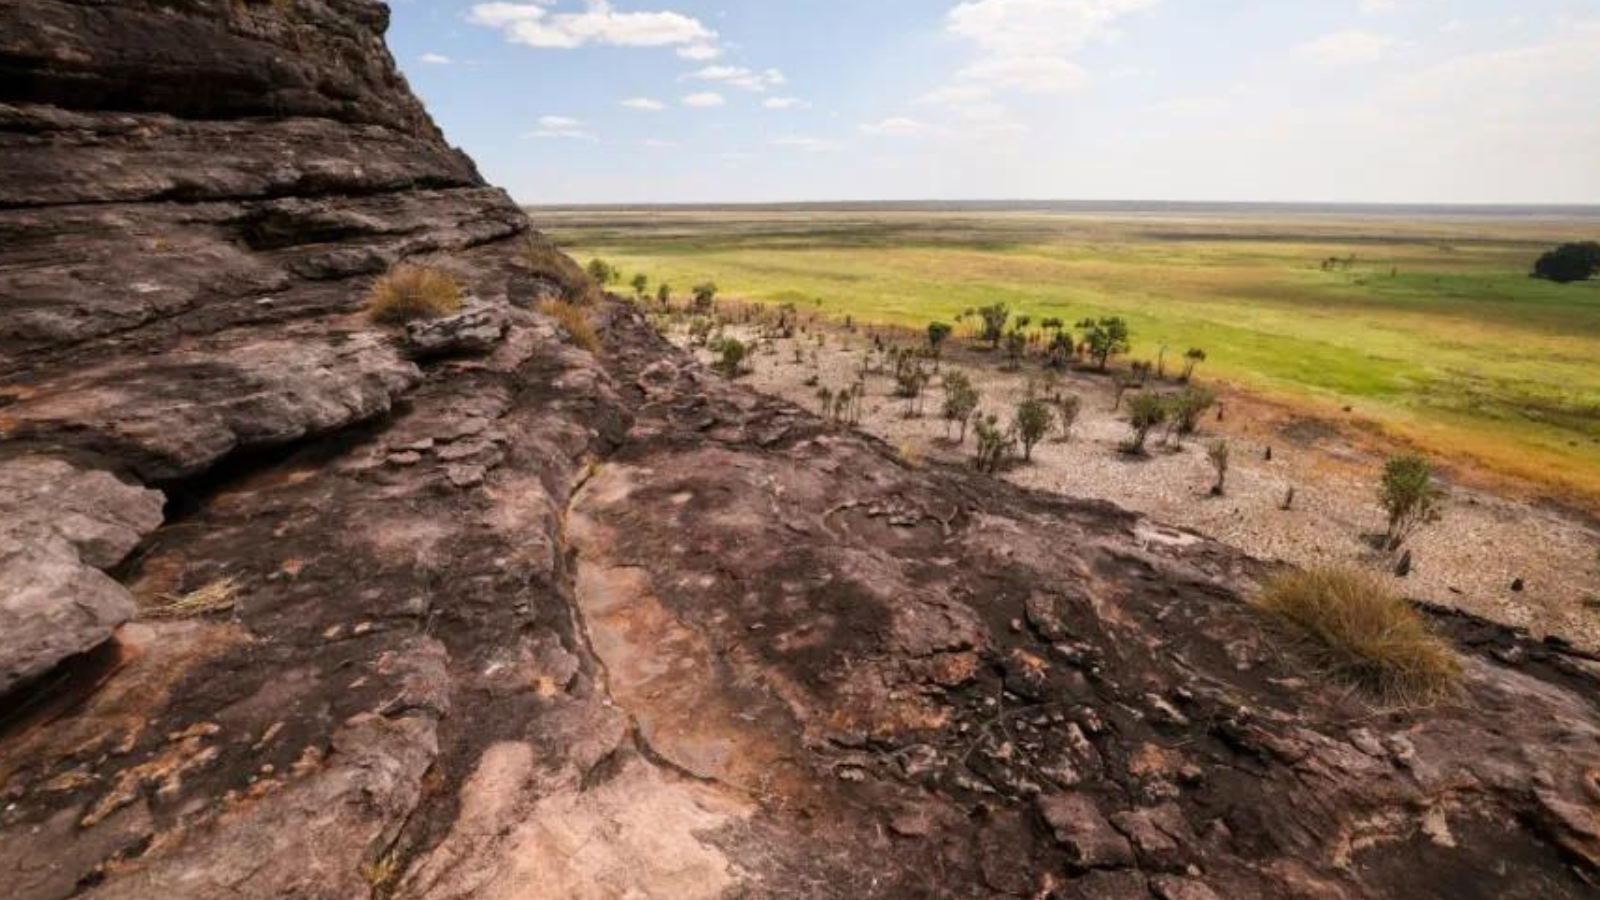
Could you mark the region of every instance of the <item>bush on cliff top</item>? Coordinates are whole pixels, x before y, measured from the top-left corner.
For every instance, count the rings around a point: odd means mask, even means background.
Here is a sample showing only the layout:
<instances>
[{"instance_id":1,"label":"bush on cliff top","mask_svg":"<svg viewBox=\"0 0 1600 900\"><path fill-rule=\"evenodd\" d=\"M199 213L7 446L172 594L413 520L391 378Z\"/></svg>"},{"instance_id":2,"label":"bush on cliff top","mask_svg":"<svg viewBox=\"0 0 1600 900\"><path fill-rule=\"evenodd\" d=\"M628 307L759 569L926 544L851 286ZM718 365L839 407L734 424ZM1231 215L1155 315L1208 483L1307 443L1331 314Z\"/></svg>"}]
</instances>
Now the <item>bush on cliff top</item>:
<instances>
[{"instance_id":1,"label":"bush on cliff top","mask_svg":"<svg viewBox=\"0 0 1600 900\"><path fill-rule=\"evenodd\" d=\"M1257 607L1279 618L1300 642L1308 656L1333 676L1349 680L1383 701L1406 705L1432 702L1446 695L1461 673L1460 661L1448 643L1433 632L1419 612L1372 575L1347 569L1326 568L1285 573L1273 579L1253 601Z\"/></svg>"},{"instance_id":2,"label":"bush on cliff top","mask_svg":"<svg viewBox=\"0 0 1600 900\"><path fill-rule=\"evenodd\" d=\"M458 311L462 304L461 288L451 276L437 269L409 264L398 264L377 280L369 290L366 312L372 321L382 324L402 324L416 320L438 318Z\"/></svg>"}]
</instances>

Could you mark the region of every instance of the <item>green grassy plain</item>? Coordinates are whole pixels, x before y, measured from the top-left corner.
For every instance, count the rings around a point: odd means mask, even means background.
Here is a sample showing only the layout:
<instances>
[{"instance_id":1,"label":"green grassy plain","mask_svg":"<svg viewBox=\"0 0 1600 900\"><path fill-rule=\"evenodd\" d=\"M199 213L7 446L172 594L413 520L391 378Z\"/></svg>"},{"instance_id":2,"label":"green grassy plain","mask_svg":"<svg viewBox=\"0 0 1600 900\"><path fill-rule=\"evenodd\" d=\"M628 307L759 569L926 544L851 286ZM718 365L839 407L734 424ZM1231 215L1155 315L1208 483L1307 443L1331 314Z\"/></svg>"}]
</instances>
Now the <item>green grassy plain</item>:
<instances>
[{"instance_id":1,"label":"green grassy plain","mask_svg":"<svg viewBox=\"0 0 1600 900\"><path fill-rule=\"evenodd\" d=\"M789 301L834 317L920 328L933 319L952 321L961 310L1000 301L1035 318L1124 315L1134 331L1134 357L1153 359L1163 344L1172 363L1191 345L1210 354L1201 372L1280 399L1334 411L1343 406L1433 453L1595 501L1600 500L1600 281L1562 287L1527 277L1533 258L1557 241L1600 237L1600 219L1309 214L1143 214L730 208L719 210L535 210L534 219L580 262L595 256L673 285L682 297L694 283L713 279L727 297L778 303ZM1354 256L1351 267L1323 270L1321 260Z\"/></svg>"}]
</instances>

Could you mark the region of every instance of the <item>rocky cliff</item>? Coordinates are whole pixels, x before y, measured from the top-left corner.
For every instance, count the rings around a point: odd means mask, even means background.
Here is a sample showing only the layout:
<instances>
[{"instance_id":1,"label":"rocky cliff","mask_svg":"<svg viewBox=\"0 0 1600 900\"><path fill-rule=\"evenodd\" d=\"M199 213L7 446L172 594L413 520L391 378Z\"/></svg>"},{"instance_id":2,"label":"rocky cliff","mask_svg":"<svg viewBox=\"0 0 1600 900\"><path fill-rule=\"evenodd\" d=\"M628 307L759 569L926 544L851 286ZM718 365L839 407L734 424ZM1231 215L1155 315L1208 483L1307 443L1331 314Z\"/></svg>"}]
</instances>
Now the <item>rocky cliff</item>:
<instances>
[{"instance_id":1,"label":"rocky cliff","mask_svg":"<svg viewBox=\"0 0 1600 900\"><path fill-rule=\"evenodd\" d=\"M877 442L721 381L663 343L627 304L608 299L592 309L605 349L588 353L530 307L580 277L433 127L383 49L386 9L367 0L0 0L0 880L8 897L599 898L833 897L1228 898L1593 898L1600 874L1600 684L1580 659L1477 622L1444 619L1467 661L1462 697L1430 710L1375 711L1277 647L1241 600L1265 567L1229 549L1102 505L1025 492L964 471L910 467ZM359 314L370 279L402 258L449 269L470 291L473 306L426 354Z\"/></svg>"}]
</instances>

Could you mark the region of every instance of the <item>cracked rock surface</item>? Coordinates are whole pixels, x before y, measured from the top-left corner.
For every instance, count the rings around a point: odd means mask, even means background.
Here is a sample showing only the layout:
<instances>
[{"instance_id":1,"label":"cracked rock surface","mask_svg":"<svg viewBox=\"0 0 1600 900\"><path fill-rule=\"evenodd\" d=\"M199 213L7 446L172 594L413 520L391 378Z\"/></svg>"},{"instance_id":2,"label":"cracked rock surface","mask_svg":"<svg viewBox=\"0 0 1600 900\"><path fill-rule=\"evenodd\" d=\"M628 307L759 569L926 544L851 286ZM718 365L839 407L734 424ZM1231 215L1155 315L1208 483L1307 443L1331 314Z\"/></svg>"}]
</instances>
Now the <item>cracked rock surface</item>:
<instances>
[{"instance_id":1,"label":"cracked rock surface","mask_svg":"<svg viewBox=\"0 0 1600 900\"><path fill-rule=\"evenodd\" d=\"M1465 659L1462 695L1431 710L1378 710L1318 677L1271 639L1243 600L1268 567L1227 547L1102 504L1027 491L959 469L910 467L883 444L716 377L661 340L632 306L612 298L589 308L604 349L581 351L533 307L574 276L514 206L441 139L383 50L384 7L368 1L0 0L0 664L0 882L8 899L369 897L430 899L1003 898L1078 900L1593 898L1600 886L1600 682L1586 660L1464 616L1439 619ZM458 316L405 331L376 328L358 312L372 276L400 258L448 268L475 302Z\"/></svg>"}]
</instances>

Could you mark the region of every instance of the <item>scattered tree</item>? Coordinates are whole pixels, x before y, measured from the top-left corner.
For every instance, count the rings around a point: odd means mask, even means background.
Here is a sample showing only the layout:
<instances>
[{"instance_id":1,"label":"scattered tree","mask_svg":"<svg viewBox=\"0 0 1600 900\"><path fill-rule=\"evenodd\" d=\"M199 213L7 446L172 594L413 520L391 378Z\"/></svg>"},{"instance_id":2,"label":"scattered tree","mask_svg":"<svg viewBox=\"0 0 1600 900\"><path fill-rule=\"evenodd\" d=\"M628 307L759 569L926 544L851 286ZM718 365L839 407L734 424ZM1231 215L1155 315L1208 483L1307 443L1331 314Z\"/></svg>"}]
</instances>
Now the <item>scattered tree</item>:
<instances>
[{"instance_id":1,"label":"scattered tree","mask_svg":"<svg viewBox=\"0 0 1600 900\"><path fill-rule=\"evenodd\" d=\"M993 414L979 415L974 424L977 441L976 454L974 458L974 465L979 471L991 474L999 470L1013 448L1015 440L1012 434L999 428L997 417Z\"/></svg>"},{"instance_id":2,"label":"scattered tree","mask_svg":"<svg viewBox=\"0 0 1600 900\"><path fill-rule=\"evenodd\" d=\"M1564 284L1589 279L1600 273L1600 243L1591 241L1565 244L1542 255L1535 264L1533 272L1534 277Z\"/></svg>"},{"instance_id":3,"label":"scattered tree","mask_svg":"<svg viewBox=\"0 0 1600 900\"><path fill-rule=\"evenodd\" d=\"M1207 449L1207 456L1215 473L1215 481L1209 492L1213 496L1223 496L1225 489L1225 482L1229 467L1229 442L1225 439L1218 439L1210 444Z\"/></svg>"},{"instance_id":4,"label":"scattered tree","mask_svg":"<svg viewBox=\"0 0 1600 900\"><path fill-rule=\"evenodd\" d=\"M969 423L980 402L979 395L966 374L959 372L947 372L943 377L944 401L942 413L947 423L946 433L948 437L950 423L959 426L958 445L963 444Z\"/></svg>"},{"instance_id":5,"label":"scattered tree","mask_svg":"<svg viewBox=\"0 0 1600 900\"><path fill-rule=\"evenodd\" d=\"M637 273L631 281L631 286L637 299L642 300L647 296L649 283L648 277L643 273Z\"/></svg>"},{"instance_id":6,"label":"scattered tree","mask_svg":"<svg viewBox=\"0 0 1600 900\"><path fill-rule=\"evenodd\" d=\"M927 335L929 350L935 359L939 358L942 344L947 340L953 331L952 326L947 323L936 321L930 323L927 327Z\"/></svg>"},{"instance_id":7,"label":"scattered tree","mask_svg":"<svg viewBox=\"0 0 1600 900\"><path fill-rule=\"evenodd\" d=\"M1073 429L1081 413L1081 398L1073 394L1061 394L1056 397L1056 416L1061 428L1063 440L1070 440Z\"/></svg>"},{"instance_id":8,"label":"scattered tree","mask_svg":"<svg viewBox=\"0 0 1600 900\"><path fill-rule=\"evenodd\" d=\"M1019 404L1015 413L1012 429L1020 440L1023 446L1025 461L1031 461L1031 449L1049 433L1054 423L1054 414L1048 402L1042 399L1029 397Z\"/></svg>"},{"instance_id":9,"label":"scattered tree","mask_svg":"<svg viewBox=\"0 0 1600 900\"><path fill-rule=\"evenodd\" d=\"M1443 493L1434 481L1431 467L1425 458L1416 454L1407 454L1389 459L1385 466L1380 485L1380 501L1388 516L1388 526L1385 538L1385 547L1391 551L1397 550L1409 536L1435 515Z\"/></svg>"},{"instance_id":10,"label":"scattered tree","mask_svg":"<svg viewBox=\"0 0 1600 900\"><path fill-rule=\"evenodd\" d=\"M1133 396L1129 401L1129 422L1132 433L1130 437L1122 446L1123 451L1130 454L1142 454L1150 431L1163 423L1168 415L1168 403L1162 396L1154 392L1142 392Z\"/></svg>"},{"instance_id":11,"label":"scattered tree","mask_svg":"<svg viewBox=\"0 0 1600 900\"><path fill-rule=\"evenodd\" d=\"M1197 428L1200 417L1216 404L1216 393L1209 388L1201 386L1190 386L1171 398L1171 412L1176 432L1180 435L1192 434Z\"/></svg>"},{"instance_id":12,"label":"scattered tree","mask_svg":"<svg viewBox=\"0 0 1600 900\"><path fill-rule=\"evenodd\" d=\"M831 416L834 393L830 387L823 386L818 388L816 395L819 402L820 411L824 417Z\"/></svg>"},{"instance_id":13,"label":"scattered tree","mask_svg":"<svg viewBox=\"0 0 1600 900\"><path fill-rule=\"evenodd\" d=\"M713 365L716 370L728 378L736 378L745 372L744 364L749 354L749 347L737 338L724 337L716 347L719 357Z\"/></svg>"},{"instance_id":14,"label":"scattered tree","mask_svg":"<svg viewBox=\"0 0 1600 900\"><path fill-rule=\"evenodd\" d=\"M603 259L595 258L587 264L586 271L592 281L602 287L616 282L621 276L621 272Z\"/></svg>"},{"instance_id":15,"label":"scattered tree","mask_svg":"<svg viewBox=\"0 0 1600 900\"><path fill-rule=\"evenodd\" d=\"M992 348L998 349L999 344L1005 333L1004 329L1010 315L1008 308L1004 303L997 303L979 308L976 312L981 321L981 339L990 342Z\"/></svg>"},{"instance_id":16,"label":"scattered tree","mask_svg":"<svg viewBox=\"0 0 1600 900\"><path fill-rule=\"evenodd\" d=\"M714 308L714 304L718 289L713 282L705 282L695 286L692 290L693 302L693 308L695 312L703 314L708 313Z\"/></svg>"},{"instance_id":17,"label":"scattered tree","mask_svg":"<svg viewBox=\"0 0 1600 900\"><path fill-rule=\"evenodd\" d=\"M1191 379L1194 371L1198 364L1206 360L1207 356L1204 350L1198 347L1187 350L1184 355L1185 367L1180 379L1186 383Z\"/></svg>"},{"instance_id":18,"label":"scattered tree","mask_svg":"<svg viewBox=\"0 0 1600 900\"><path fill-rule=\"evenodd\" d=\"M672 288L668 283L663 282L658 285L656 294L657 300L662 309L666 309L670 307L672 296Z\"/></svg>"},{"instance_id":19,"label":"scattered tree","mask_svg":"<svg viewBox=\"0 0 1600 900\"><path fill-rule=\"evenodd\" d=\"M1020 330L1013 330L1007 334L1006 339L1007 364L1010 369L1014 370L1020 367L1021 361L1025 354L1027 345L1026 338Z\"/></svg>"},{"instance_id":20,"label":"scattered tree","mask_svg":"<svg viewBox=\"0 0 1600 900\"><path fill-rule=\"evenodd\" d=\"M1086 318L1078 323L1078 327L1084 330L1084 338L1089 354L1095 361L1098 368L1102 372L1106 370L1111 357L1128 352L1131 347L1129 330L1125 320L1119 317L1105 317L1097 320Z\"/></svg>"},{"instance_id":21,"label":"scattered tree","mask_svg":"<svg viewBox=\"0 0 1600 900\"><path fill-rule=\"evenodd\" d=\"M1075 344L1071 333L1065 330L1055 330L1047 347L1049 364L1053 367L1064 369L1075 353Z\"/></svg>"},{"instance_id":22,"label":"scattered tree","mask_svg":"<svg viewBox=\"0 0 1600 900\"><path fill-rule=\"evenodd\" d=\"M897 363L895 378L896 382L894 395L907 400L906 418L918 418L921 414L921 401L923 388L928 380L928 375L922 366L921 361L910 354L905 352Z\"/></svg>"}]
</instances>

